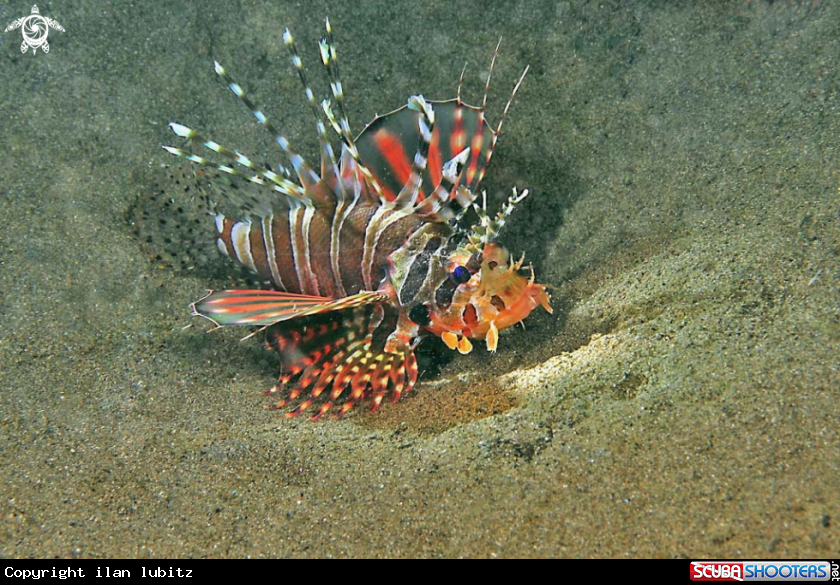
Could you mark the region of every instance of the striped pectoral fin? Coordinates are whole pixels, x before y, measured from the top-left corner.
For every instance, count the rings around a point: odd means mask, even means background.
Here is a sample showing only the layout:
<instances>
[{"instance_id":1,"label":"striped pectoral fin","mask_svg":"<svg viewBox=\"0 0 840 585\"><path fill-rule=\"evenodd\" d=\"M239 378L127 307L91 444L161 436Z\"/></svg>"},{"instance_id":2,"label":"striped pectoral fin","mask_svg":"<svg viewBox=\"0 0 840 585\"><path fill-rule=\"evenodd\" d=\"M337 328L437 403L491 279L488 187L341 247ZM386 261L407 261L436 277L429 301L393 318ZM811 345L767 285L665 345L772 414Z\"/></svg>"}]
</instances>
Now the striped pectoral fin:
<instances>
[{"instance_id":1,"label":"striped pectoral fin","mask_svg":"<svg viewBox=\"0 0 840 585\"><path fill-rule=\"evenodd\" d=\"M388 297L380 293L364 291L351 296L337 299L318 296L295 294L278 291L256 290L226 290L213 292L192 305L192 315L206 317L217 326L266 326L296 318L330 312L385 301Z\"/></svg>"}]
</instances>

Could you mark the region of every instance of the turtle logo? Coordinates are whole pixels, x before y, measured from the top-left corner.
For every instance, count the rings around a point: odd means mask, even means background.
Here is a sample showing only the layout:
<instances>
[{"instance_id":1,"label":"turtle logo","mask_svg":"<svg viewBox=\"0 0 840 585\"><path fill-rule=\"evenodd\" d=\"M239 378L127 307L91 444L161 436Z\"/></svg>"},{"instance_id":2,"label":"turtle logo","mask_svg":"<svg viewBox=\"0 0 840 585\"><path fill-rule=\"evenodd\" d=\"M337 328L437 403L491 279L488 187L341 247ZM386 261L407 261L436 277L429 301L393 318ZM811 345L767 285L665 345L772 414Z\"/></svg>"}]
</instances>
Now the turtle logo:
<instances>
[{"instance_id":1,"label":"turtle logo","mask_svg":"<svg viewBox=\"0 0 840 585\"><path fill-rule=\"evenodd\" d=\"M23 42L20 47L22 53L26 53L29 48L32 48L33 54L37 53L38 48L42 49L44 53L48 53L50 48L47 39L50 27L61 32L65 30L58 22L48 17L40 15L37 5L33 5L30 15L23 17L12 22L6 27L5 32L18 28L22 28Z\"/></svg>"}]
</instances>

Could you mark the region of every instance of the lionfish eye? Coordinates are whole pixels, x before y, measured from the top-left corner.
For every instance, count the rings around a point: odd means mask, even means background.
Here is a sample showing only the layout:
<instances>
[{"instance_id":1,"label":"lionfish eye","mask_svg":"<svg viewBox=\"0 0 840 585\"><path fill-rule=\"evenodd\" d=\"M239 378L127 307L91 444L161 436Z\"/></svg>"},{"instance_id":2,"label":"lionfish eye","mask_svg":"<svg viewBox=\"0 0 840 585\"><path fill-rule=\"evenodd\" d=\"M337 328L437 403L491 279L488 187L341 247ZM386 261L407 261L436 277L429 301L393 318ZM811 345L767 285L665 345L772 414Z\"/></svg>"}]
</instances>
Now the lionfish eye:
<instances>
[{"instance_id":1,"label":"lionfish eye","mask_svg":"<svg viewBox=\"0 0 840 585\"><path fill-rule=\"evenodd\" d=\"M450 274L450 279L457 284L463 284L469 281L471 277L470 271L466 267L458 265L452 270Z\"/></svg>"},{"instance_id":2,"label":"lionfish eye","mask_svg":"<svg viewBox=\"0 0 840 585\"><path fill-rule=\"evenodd\" d=\"M411 309L409 313L409 318L414 322L422 326L428 325L430 322L430 311L427 306L422 304L418 304Z\"/></svg>"}]
</instances>

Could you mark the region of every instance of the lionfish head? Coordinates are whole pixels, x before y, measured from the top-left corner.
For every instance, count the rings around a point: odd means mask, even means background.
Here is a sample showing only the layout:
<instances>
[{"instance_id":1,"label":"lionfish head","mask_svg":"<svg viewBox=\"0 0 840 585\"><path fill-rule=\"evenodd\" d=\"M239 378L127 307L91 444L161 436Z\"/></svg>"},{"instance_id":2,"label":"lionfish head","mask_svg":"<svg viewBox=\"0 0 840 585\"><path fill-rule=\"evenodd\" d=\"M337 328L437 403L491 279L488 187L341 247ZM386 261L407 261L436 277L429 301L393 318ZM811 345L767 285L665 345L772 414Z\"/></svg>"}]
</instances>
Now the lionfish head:
<instances>
[{"instance_id":1,"label":"lionfish head","mask_svg":"<svg viewBox=\"0 0 840 585\"><path fill-rule=\"evenodd\" d=\"M495 218L486 213L486 196L482 206L474 206L481 222L473 227L464 245L448 256L447 279L436 290L434 302L427 308L427 331L440 337L450 349L457 349L464 355L472 350L470 339L484 339L489 351L496 352L499 332L522 321L539 305L551 314L550 297L545 286L536 283L532 266L523 271L524 255L514 262L507 249L494 241L499 231L516 204L527 196L527 190L519 194L514 187L513 194Z\"/></svg>"}]
</instances>

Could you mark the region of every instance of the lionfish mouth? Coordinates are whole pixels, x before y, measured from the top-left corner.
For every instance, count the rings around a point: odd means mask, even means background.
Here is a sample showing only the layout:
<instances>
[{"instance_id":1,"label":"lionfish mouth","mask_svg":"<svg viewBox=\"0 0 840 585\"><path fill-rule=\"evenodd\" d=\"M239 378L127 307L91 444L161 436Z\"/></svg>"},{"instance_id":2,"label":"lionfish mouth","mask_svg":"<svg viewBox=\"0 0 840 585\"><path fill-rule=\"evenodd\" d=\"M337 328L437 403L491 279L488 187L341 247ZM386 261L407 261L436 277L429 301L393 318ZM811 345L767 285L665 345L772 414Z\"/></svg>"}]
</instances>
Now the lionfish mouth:
<instances>
[{"instance_id":1,"label":"lionfish mouth","mask_svg":"<svg viewBox=\"0 0 840 585\"><path fill-rule=\"evenodd\" d=\"M202 168L200 185L214 222L217 248L225 255L259 275L271 290L226 290L213 292L192 305L193 314L211 320L216 327L249 326L265 332L268 347L280 355L284 372L268 394L284 393L272 408L289 408L286 417L312 411L315 419L332 410L339 417L361 402L369 402L375 411L386 397L395 401L414 387L418 374L413 348L428 333L440 336L447 345L467 353L472 347L469 339L484 339L491 352L497 348L499 331L522 321L538 304L551 311L546 288L522 273L522 261L509 263L507 252L494 241L512 210L528 194L515 191L495 217L487 213L485 196L480 207L475 202L509 108L528 68L516 82L498 125L493 129L483 114L499 46L493 53L481 108L461 101L459 80L457 97L444 101L429 101L418 95L410 97L406 105L374 120L354 139L346 113L332 30L327 19L325 37L318 43L332 98L318 102L309 85L292 36L287 29L282 36L313 114L320 145L320 172L315 171L220 64L214 64L218 76L271 135L286 161L268 167L179 123L170 123L172 131L187 142L187 148L164 146L167 151ZM479 222L467 231L459 225L470 208L478 214ZM454 237L469 233L462 247L452 253ZM340 140L339 152L332 147L329 130ZM220 213L220 208L237 210L238 217Z\"/></svg>"}]
</instances>

